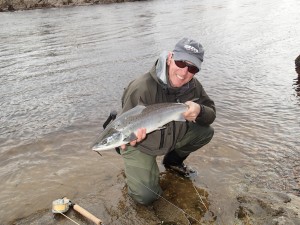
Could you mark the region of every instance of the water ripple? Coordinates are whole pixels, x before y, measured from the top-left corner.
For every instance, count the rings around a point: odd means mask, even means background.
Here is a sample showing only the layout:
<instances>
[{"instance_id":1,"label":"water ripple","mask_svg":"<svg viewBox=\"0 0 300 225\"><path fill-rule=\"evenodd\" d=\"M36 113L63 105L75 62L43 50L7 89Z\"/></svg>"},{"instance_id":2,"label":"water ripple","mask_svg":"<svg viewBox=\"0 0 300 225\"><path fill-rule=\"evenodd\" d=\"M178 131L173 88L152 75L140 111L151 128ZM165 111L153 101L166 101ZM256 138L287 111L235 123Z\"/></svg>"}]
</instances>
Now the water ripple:
<instances>
[{"instance_id":1,"label":"water ripple","mask_svg":"<svg viewBox=\"0 0 300 225\"><path fill-rule=\"evenodd\" d=\"M205 57L202 70L196 76L202 83L210 97L215 101L217 109L217 118L213 126L216 132L212 148L219 154L217 158L206 156L211 162L220 165L231 164L230 174L215 169L214 173L223 179L237 177L243 172L255 185L290 191L299 183L300 165L299 167L300 99L295 90L294 58L299 55L300 33L298 22L299 9L289 1L183 1L174 1L153 1L83 7L37 10L0 14L0 108L0 126L1 178L11 189L1 186L0 202L9 203L9 197L24 180L26 192L32 183L43 189L48 185L47 178L58 185L60 177L66 174L71 175L71 169L58 170L56 174L50 169L57 168L57 162L63 163L63 158L70 162L78 161L78 156L85 158L92 140L101 129L101 124L112 109L119 110L121 106L120 99L124 89L132 79L148 71L161 51L171 50L178 39L184 36L190 36L200 40L205 49ZM69 162L68 166L85 170L78 162L76 166ZM43 187L35 180L30 180L30 176L43 180ZM8 211L21 214L14 210L14 205L7 206ZM38 167L43 167L44 173L39 173ZM25 197L18 196L17 203Z\"/></svg>"}]
</instances>

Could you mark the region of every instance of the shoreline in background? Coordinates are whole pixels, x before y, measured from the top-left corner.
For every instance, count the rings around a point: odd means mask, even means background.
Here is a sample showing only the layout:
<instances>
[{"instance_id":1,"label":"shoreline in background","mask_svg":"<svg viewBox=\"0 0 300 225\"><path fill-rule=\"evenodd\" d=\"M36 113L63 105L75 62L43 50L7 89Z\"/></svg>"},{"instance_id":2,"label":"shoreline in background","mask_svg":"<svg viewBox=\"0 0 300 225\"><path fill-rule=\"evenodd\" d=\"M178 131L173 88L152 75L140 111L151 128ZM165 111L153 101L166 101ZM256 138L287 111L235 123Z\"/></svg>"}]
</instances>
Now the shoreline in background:
<instances>
[{"instance_id":1,"label":"shoreline in background","mask_svg":"<svg viewBox=\"0 0 300 225\"><path fill-rule=\"evenodd\" d=\"M100 4L119 3L128 2L139 1L143 1L141 0L0 0L0 12L11 12L21 10L29 10L45 8L57 8L71 6L76 6L93 5Z\"/></svg>"}]
</instances>

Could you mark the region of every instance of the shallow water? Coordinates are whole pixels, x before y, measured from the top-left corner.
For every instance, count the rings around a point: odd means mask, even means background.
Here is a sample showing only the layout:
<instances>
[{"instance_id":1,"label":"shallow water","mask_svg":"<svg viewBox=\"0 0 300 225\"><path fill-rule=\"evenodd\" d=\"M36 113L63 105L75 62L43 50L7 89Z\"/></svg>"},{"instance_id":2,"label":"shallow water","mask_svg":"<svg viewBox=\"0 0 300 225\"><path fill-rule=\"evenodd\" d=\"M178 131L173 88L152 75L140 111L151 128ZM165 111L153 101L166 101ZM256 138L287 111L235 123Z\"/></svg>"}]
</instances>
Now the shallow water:
<instances>
[{"instance_id":1,"label":"shallow water","mask_svg":"<svg viewBox=\"0 0 300 225\"><path fill-rule=\"evenodd\" d=\"M109 201L118 202L117 189L109 193L103 191L115 184L116 175L121 173L123 166L121 158L112 151L104 153L102 159L90 149L111 109L119 110L122 91L132 79L149 70L162 50L171 50L180 37L187 36L200 40L205 49L205 58L202 70L197 76L217 106L217 118L214 124L215 136L210 144L189 158L188 162L200 171L196 184L207 187L212 206L221 210L222 221L231 220L224 206L230 201L232 192L238 192L246 182L257 186L299 194L300 170L299 160L300 106L299 86L294 68L294 60L300 53L299 3L295 0L281 1L267 1L249 0L240 2L234 1L183 1L155 0L129 3L14 12L0 14L0 154L0 217L3 224L51 207L52 201L66 195L82 202L93 208L93 196L101 196L104 205ZM100 204L96 208L106 220L110 218L109 210ZM124 184L124 178L120 180L120 185Z\"/></svg>"}]
</instances>

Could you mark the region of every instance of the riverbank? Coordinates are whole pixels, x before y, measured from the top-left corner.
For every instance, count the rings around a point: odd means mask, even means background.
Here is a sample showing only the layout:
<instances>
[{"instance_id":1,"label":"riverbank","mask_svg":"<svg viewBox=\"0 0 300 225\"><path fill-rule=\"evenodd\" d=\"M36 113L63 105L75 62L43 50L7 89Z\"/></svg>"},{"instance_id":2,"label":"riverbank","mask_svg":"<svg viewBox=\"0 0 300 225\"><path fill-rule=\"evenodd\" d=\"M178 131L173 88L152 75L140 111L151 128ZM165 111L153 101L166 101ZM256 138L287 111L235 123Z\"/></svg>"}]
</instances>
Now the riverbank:
<instances>
[{"instance_id":1,"label":"riverbank","mask_svg":"<svg viewBox=\"0 0 300 225\"><path fill-rule=\"evenodd\" d=\"M54 8L59 7L74 6L87 5L100 4L117 3L126 2L141 1L139 0L0 0L0 12L14 11L21 10L26 10L44 8Z\"/></svg>"},{"instance_id":2,"label":"riverbank","mask_svg":"<svg viewBox=\"0 0 300 225\"><path fill-rule=\"evenodd\" d=\"M80 204L103 220L105 224L140 225L148 224L151 225L161 225L165 224L180 225L200 224L211 225L223 224L244 225L266 224L279 225L296 225L300 224L300 217L299 213L300 203L300 198L292 194L266 189L258 188L250 184L244 183L238 191L221 193L231 197L225 202L213 194L214 187L209 185L205 187L204 183L199 184L199 176L194 181L185 179L171 173L165 172L161 172L161 185L164 192L162 197L149 206L145 206L137 204L127 195L127 188L124 181L125 177L123 170L117 172L116 176L106 184L108 188L102 188L99 190L92 188L91 192L87 194L81 193L68 193L76 203ZM50 224L61 225L66 224L68 219L60 215L51 213L51 202L49 202L48 207L36 211L30 215L22 218L17 219L8 223L10 225L43 224ZM67 216L71 219L82 224L91 224L88 220L73 210L69 210ZM205 172L201 182L207 181L206 175L210 175ZM95 185L99 187L101 184L95 180ZM194 183L198 183L198 188Z\"/></svg>"}]
</instances>

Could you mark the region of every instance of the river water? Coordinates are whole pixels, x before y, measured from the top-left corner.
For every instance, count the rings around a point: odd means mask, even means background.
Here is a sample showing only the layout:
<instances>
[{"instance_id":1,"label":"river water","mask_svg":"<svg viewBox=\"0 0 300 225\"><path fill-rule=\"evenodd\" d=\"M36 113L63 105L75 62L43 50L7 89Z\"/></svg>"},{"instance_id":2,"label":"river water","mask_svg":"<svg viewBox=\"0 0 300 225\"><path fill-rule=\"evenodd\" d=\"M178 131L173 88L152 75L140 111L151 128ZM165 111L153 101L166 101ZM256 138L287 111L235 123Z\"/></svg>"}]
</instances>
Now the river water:
<instances>
[{"instance_id":1,"label":"river water","mask_svg":"<svg viewBox=\"0 0 300 225\"><path fill-rule=\"evenodd\" d=\"M122 91L131 80L149 70L162 50L172 50L177 41L185 36L199 40L205 48L205 57L202 70L197 76L217 106L217 118L213 125L216 131L212 142L186 160L200 172L195 184L206 188L210 196L211 210L223 209L221 221L229 221L232 216L227 203L232 201L232 211L235 205L231 195L240 191L242 184L247 183L260 188L267 188L299 195L300 169L299 159L300 107L299 81L297 85L294 60L300 53L300 38L299 16L300 6L296 0L274 1L247 0L243 1L191 0L154 0L139 2L0 13L0 181L0 224L7 224L15 220L37 214L50 224L51 204L53 200L66 196L83 204L103 219L112 223L112 216L107 204L118 204L124 182L122 175L123 164L121 157L113 151L104 152L101 158L89 148L101 130L101 126L111 110L119 110Z\"/></svg>"}]
</instances>

